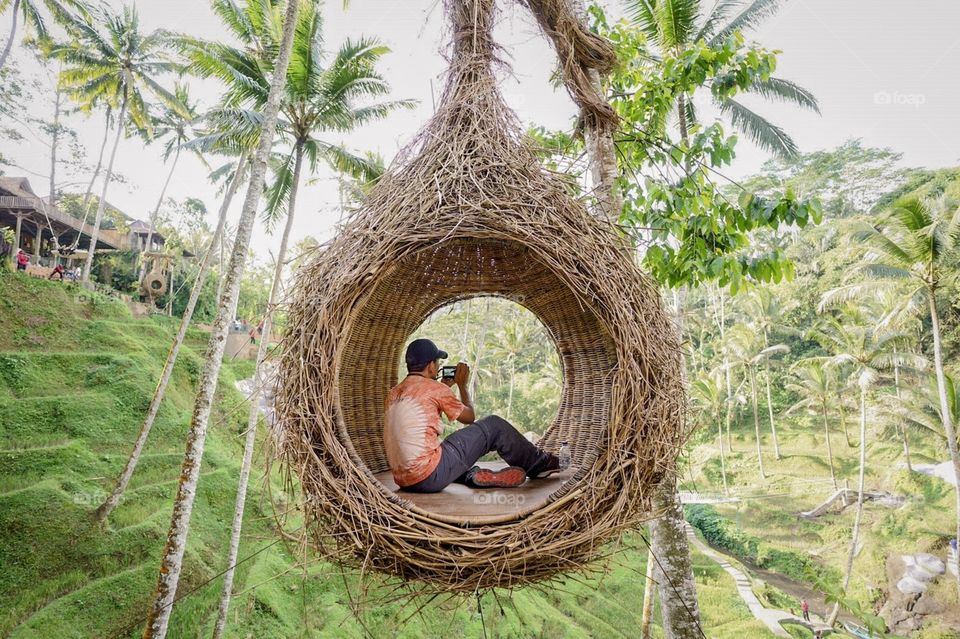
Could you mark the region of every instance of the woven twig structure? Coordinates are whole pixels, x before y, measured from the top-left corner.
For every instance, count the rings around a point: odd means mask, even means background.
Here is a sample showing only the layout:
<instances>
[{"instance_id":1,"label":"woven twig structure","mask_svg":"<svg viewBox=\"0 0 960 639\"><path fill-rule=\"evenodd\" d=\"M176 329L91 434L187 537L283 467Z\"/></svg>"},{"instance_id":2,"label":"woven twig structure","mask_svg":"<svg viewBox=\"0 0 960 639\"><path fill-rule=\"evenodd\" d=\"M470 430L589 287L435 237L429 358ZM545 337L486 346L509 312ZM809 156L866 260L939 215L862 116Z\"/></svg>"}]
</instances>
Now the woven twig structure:
<instances>
[{"instance_id":1,"label":"woven twig structure","mask_svg":"<svg viewBox=\"0 0 960 639\"><path fill-rule=\"evenodd\" d=\"M653 488L674 463L685 433L679 345L656 288L636 267L631 250L610 223L592 217L556 177L543 169L525 142L519 123L501 98L491 69L495 48L490 35L495 11L493 0L448 0L446 8L452 19L453 53L441 102L435 114L336 237L298 272L280 357L275 408L279 432L275 454L296 481L311 543L327 558L366 571L388 573L445 592L469 592L528 584L582 568L597 556L601 546L646 519ZM422 509L374 477L388 468L382 441L384 398L397 379L405 341L431 312L449 303L481 295L503 296L529 308L545 325L562 359L563 385L559 412L541 442L549 450L569 440L576 473L543 502L484 521Z\"/></svg>"}]
</instances>

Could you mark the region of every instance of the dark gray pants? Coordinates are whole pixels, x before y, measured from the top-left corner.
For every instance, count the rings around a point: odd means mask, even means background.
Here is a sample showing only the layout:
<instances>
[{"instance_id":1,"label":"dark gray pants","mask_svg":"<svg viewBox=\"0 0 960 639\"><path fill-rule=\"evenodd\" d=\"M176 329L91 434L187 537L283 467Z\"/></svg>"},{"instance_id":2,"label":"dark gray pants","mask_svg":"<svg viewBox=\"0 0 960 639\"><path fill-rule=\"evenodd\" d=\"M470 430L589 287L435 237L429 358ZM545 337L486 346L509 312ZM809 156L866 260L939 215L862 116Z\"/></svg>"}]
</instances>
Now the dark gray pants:
<instances>
[{"instance_id":1,"label":"dark gray pants","mask_svg":"<svg viewBox=\"0 0 960 639\"><path fill-rule=\"evenodd\" d=\"M479 458L489 452L496 451L508 465L521 467L528 471L544 454L520 433L507 421L496 415L490 415L464 427L448 436L441 444L441 457L438 466L426 479L402 489L414 492L439 492L451 483L465 483L467 473L475 464Z\"/></svg>"}]
</instances>

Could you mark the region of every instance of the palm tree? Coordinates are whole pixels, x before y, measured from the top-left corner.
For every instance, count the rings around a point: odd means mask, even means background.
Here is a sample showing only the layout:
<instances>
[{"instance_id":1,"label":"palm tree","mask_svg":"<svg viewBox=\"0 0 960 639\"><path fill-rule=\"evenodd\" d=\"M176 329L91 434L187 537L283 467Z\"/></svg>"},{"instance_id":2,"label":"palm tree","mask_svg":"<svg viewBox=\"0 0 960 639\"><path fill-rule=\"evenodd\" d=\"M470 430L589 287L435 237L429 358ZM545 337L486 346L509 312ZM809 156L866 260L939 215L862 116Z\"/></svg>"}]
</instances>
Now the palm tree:
<instances>
[{"instance_id":1,"label":"palm tree","mask_svg":"<svg viewBox=\"0 0 960 639\"><path fill-rule=\"evenodd\" d=\"M714 302L714 320L719 333L719 349L722 354L722 368L724 372L725 396L726 406L725 410L724 423L726 431L727 448L732 454L731 421L734 405L734 398L732 390L731 367L728 360L726 334L726 297L724 289L719 286L715 286L717 295ZM711 300L715 299L711 295Z\"/></svg>"},{"instance_id":2,"label":"palm tree","mask_svg":"<svg viewBox=\"0 0 960 639\"><path fill-rule=\"evenodd\" d=\"M898 291L902 288L903 312L919 313L925 305L930 317L934 366L938 387L944 431L947 437L947 445L956 476L960 479L960 454L954 422L949 407L950 402L943 363L942 340L937 293L956 279L960 273L955 267L960 261L960 208L955 201L945 198L929 203L914 196L897 202L878 224L861 223L852 237L867 246L864 263L859 269L866 279L832 290L824 299L825 303L861 298L892 290ZM960 540L960 489L956 493L956 536ZM957 558L957 585L960 592L960 552Z\"/></svg>"},{"instance_id":3,"label":"palm tree","mask_svg":"<svg viewBox=\"0 0 960 639\"><path fill-rule=\"evenodd\" d=\"M326 60L321 16L314 3L306 2L300 10L286 82L285 94L280 106L279 132L292 142L292 148L274 168L274 180L267 193L267 219L272 223L286 211L286 221L277 255L269 302L262 326L262 336L258 354L256 379L261 382L272 326L272 312L279 300L287 249L304 162L308 162L310 171L315 172L321 160L334 169L364 180L378 179L380 166L321 138L322 134L348 131L368 122L382 118L398 107L413 105L408 101L369 103L370 99L386 95L391 88L375 68L388 49L373 40L347 41L331 59ZM267 16L278 17L277 6L255 0L242 9L230 2L218 2L213 7L240 42L258 43L255 47L239 48L222 44L183 39L182 46L191 63L190 70L201 77L229 78L221 112L222 117L237 116L240 126L225 135L257 136L261 120L257 114L267 100L269 83L263 70L271 63L276 49L271 19L264 20L262 13L251 16L250 12L269 9ZM256 382L250 401L247 437L227 566L233 566L238 551L247 484L258 420L258 392L261 384ZM234 572L228 567L214 636L220 637L225 626Z\"/></svg>"},{"instance_id":4,"label":"palm tree","mask_svg":"<svg viewBox=\"0 0 960 639\"><path fill-rule=\"evenodd\" d=\"M76 26L82 22L90 19L89 3L84 0L41 0L42 4L36 0L0 0L0 14L11 8L11 29L6 43L0 57L0 70L4 66L16 37L18 19L22 17L27 28L41 44L49 45L51 41L47 21L50 18L69 29ZM50 16L45 19L41 6Z\"/></svg>"},{"instance_id":5,"label":"palm tree","mask_svg":"<svg viewBox=\"0 0 960 639\"><path fill-rule=\"evenodd\" d=\"M780 0L725 0L704 4L699 0L625 0L628 15L663 55L678 55L692 44L702 40L712 46L719 45L735 32L754 29L779 10ZM728 98L715 103L718 109L728 118L733 126L762 149L786 157L797 156L798 146L785 131L735 99ZM790 103L819 112L817 100L809 91L790 81L774 77L755 83L748 92L767 99ZM687 143L689 124L696 121L696 113L692 102L682 93L677 99L676 110L681 138Z\"/></svg>"},{"instance_id":6,"label":"palm tree","mask_svg":"<svg viewBox=\"0 0 960 639\"><path fill-rule=\"evenodd\" d=\"M90 245L83 269L83 281L88 282L119 143L123 131L128 124L140 129L150 130L151 124L144 96L144 90L165 100L172 100L172 95L155 81L156 75L176 69L176 65L164 58L163 53L166 43L163 33L158 30L145 35L140 32L139 18L135 8L126 5L120 14L113 14L103 8L94 12L91 23L79 23L73 28L74 40L68 44L56 46L50 54L64 63L61 80L67 95L85 107L102 102L120 106L116 120L116 135L109 159L90 238Z\"/></svg>"},{"instance_id":7,"label":"palm tree","mask_svg":"<svg viewBox=\"0 0 960 639\"><path fill-rule=\"evenodd\" d=\"M171 100L162 103L160 115L152 119L152 132L151 142L167 138L163 148L163 159L165 163L173 158L154 210L149 219L149 226L144 251L150 251L154 230L163 200L180 158L181 152L191 136L191 126L197 122L198 114L195 103L191 102L187 85L176 82ZM138 279L143 280L145 263L141 259ZM203 163L203 156L198 152L198 156Z\"/></svg>"},{"instance_id":8,"label":"palm tree","mask_svg":"<svg viewBox=\"0 0 960 639\"><path fill-rule=\"evenodd\" d=\"M743 316L746 322L762 334L764 347L769 347L769 336L772 330L780 329L781 331L796 332L783 325L781 317L785 309L781 305L776 295L768 288L757 287L749 292L744 301ZM775 459L779 461L781 457L772 404L771 379L769 359L764 359L763 367L769 423L771 431L775 454Z\"/></svg>"},{"instance_id":9,"label":"palm tree","mask_svg":"<svg viewBox=\"0 0 960 639\"><path fill-rule=\"evenodd\" d=\"M143 639L161 639L166 636L170 613L176 594L192 509L197 487L211 408L217 384L230 322L234 319L242 276L256 213L263 193L267 161L271 151L286 83L300 2L290 1L287 5L267 98L263 108L261 130L251 171L251 175L235 237L228 271L212 329L186 443L186 447L166 545L160 567L156 592L148 617Z\"/></svg>"},{"instance_id":10,"label":"palm tree","mask_svg":"<svg viewBox=\"0 0 960 639\"><path fill-rule=\"evenodd\" d=\"M834 389L836 382L834 369L826 364L823 358L808 358L797 363L792 369L795 380L787 383L786 388L800 396L799 400L786 410L787 415L802 410L815 414L819 414L822 419L831 477L834 489L838 488L833 458L829 418L828 419L829 406L835 396Z\"/></svg>"},{"instance_id":11,"label":"palm tree","mask_svg":"<svg viewBox=\"0 0 960 639\"><path fill-rule=\"evenodd\" d=\"M219 211L218 222L203 258L177 332L172 343L145 417L130 455L111 493L95 512L95 518L101 525L107 520L112 511L118 504L139 462L140 455L147 440L162 402L194 311L211 266L217 245L225 231L226 216L237 188L243 179L247 162L245 157L241 157L225 194Z\"/></svg>"},{"instance_id":12,"label":"palm tree","mask_svg":"<svg viewBox=\"0 0 960 639\"><path fill-rule=\"evenodd\" d=\"M848 589L858 542L863 509L866 455L867 402L869 393L883 372L891 370L893 366L922 368L925 362L922 358L904 352L904 346L910 338L904 333L876 328L878 318L862 311L848 307L844 309L844 319L842 323L833 317L825 318L811 331L811 335L831 355L827 362L830 366L849 365L854 369L852 375L859 389L860 429L858 489L857 507L844 579L843 588ZM835 605L827 624L833 624L839 611L839 605ZM893 350L899 346L899 353Z\"/></svg>"},{"instance_id":13,"label":"palm tree","mask_svg":"<svg viewBox=\"0 0 960 639\"><path fill-rule=\"evenodd\" d=\"M782 344L770 346L765 346L760 335L751 328L744 324L738 324L731 329L728 334L731 360L729 365L741 368L746 371L751 393L759 471L762 479L766 479L762 456L760 428L759 406L756 379L758 367L771 358L788 351L788 347Z\"/></svg>"},{"instance_id":14,"label":"palm tree","mask_svg":"<svg viewBox=\"0 0 960 639\"><path fill-rule=\"evenodd\" d=\"M724 370L720 369L702 376L691 384L691 399L701 408L701 423L715 422L718 430L718 444L720 452L721 472L724 493L729 494L725 465L725 459L723 447L723 422L720 417L721 413L728 404L725 389L723 376Z\"/></svg>"},{"instance_id":15,"label":"palm tree","mask_svg":"<svg viewBox=\"0 0 960 639\"><path fill-rule=\"evenodd\" d=\"M914 390L906 392L901 400L894 405L893 412L906 423L918 431L928 433L946 442L947 437L943 429L945 418L940 400L938 380L934 376L927 384L923 384ZM949 374L945 374L945 383L948 399L949 418L955 423L960 422L960 396L955 378Z\"/></svg>"},{"instance_id":16,"label":"palm tree","mask_svg":"<svg viewBox=\"0 0 960 639\"><path fill-rule=\"evenodd\" d=\"M518 357L527 349L530 335L530 327L519 315L511 314L494 337L491 350L499 362L507 363L509 367L508 372L508 393L506 409L504 418L509 421L512 410L517 361Z\"/></svg>"}]
</instances>

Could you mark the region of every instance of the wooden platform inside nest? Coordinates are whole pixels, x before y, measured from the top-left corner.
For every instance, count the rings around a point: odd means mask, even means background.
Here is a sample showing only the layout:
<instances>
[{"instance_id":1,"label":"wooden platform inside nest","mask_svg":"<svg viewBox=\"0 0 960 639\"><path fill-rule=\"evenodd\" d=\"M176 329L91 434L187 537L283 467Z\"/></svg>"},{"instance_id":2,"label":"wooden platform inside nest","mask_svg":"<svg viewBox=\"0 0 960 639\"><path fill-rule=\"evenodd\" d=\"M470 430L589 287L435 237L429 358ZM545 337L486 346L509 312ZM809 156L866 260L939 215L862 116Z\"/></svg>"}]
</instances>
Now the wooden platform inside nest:
<instances>
[{"instance_id":1,"label":"wooden platform inside nest","mask_svg":"<svg viewBox=\"0 0 960 639\"><path fill-rule=\"evenodd\" d=\"M528 479L520 486L513 488L473 488L454 482L439 493L418 493L400 490L388 470L374 475L389 490L423 510L442 516L447 520L457 520L464 523L477 524L491 523L515 518L521 514L529 513L541 506L573 476L575 469L571 468L544 479ZM503 462L477 462L481 467L499 469L507 465Z\"/></svg>"}]
</instances>

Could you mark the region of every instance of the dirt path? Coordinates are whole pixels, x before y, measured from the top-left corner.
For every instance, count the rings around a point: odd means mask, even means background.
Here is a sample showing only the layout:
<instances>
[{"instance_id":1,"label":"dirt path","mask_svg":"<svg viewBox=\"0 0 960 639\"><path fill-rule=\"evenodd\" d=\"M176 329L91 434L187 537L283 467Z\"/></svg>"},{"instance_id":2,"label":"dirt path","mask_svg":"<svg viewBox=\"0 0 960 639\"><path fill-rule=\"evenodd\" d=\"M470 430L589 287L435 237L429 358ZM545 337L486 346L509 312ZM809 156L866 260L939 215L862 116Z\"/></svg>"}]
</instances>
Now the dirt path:
<instances>
[{"instance_id":1,"label":"dirt path","mask_svg":"<svg viewBox=\"0 0 960 639\"><path fill-rule=\"evenodd\" d=\"M804 598L810 603L811 615L825 617L833 606L826 603L822 594L806 586L780 574L762 569L752 568L753 572L764 581L785 593L799 599ZM838 620L859 625L861 621L841 610L838 616Z\"/></svg>"}]
</instances>

